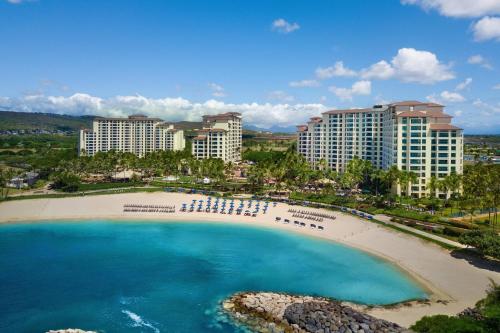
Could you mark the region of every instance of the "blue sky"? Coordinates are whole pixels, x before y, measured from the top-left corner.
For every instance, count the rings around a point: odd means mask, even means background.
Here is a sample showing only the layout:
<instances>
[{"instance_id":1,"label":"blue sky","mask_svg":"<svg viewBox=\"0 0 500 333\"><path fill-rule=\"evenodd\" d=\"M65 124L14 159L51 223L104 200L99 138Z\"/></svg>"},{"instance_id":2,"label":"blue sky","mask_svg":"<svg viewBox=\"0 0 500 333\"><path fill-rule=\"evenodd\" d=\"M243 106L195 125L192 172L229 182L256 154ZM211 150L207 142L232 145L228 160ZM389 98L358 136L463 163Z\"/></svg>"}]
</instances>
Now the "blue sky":
<instances>
[{"instance_id":1,"label":"blue sky","mask_svg":"<svg viewBox=\"0 0 500 333\"><path fill-rule=\"evenodd\" d=\"M500 133L500 1L482 0L429 0L343 1L203 0L156 1L0 0L0 108L19 111L80 114L124 115L139 111L169 120L198 120L201 114L229 111L242 111L246 123L265 128L288 128L330 108L363 107L396 100L418 99L435 101L447 105L446 111L455 116L454 123L464 128L467 133Z\"/></svg>"}]
</instances>

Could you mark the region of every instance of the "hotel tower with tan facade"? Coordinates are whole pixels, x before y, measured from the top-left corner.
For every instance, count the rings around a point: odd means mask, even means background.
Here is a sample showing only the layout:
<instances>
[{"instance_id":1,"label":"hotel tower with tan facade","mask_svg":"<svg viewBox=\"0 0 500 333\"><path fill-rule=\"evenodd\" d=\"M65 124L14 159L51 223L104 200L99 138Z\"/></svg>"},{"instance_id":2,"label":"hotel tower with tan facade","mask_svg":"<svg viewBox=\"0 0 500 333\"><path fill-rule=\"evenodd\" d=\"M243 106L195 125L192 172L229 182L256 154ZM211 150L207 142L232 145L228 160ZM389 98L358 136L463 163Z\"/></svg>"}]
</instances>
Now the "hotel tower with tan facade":
<instances>
[{"instance_id":1,"label":"hotel tower with tan facade","mask_svg":"<svg viewBox=\"0 0 500 333\"><path fill-rule=\"evenodd\" d=\"M203 116L203 129L197 131L197 135L192 142L192 155L198 159L211 158L219 158L226 162L236 162L241 160L242 140L242 118L240 113L234 112L230 112L216 115L207 115Z\"/></svg>"},{"instance_id":2,"label":"hotel tower with tan facade","mask_svg":"<svg viewBox=\"0 0 500 333\"><path fill-rule=\"evenodd\" d=\"M312 166L316 166L321 159L325 160L330 168L338 172L343 172L348 162L355 156L372 162L375 167L387 169L394 165L400 170L408 170L417 174L419 181L409 186L407 196L422 197L428 194L428 184L432 175L439 179L453 172L459 174L463 172L463 130L451 124L452 117L443 111L444 106L434 103L424 103L416 101L405 101L384 105L376 105L371 108L361 109L335 110L324 112L321 117L312 117L308 123L297 127L297 149ZM397 194L402 194L399 184L394 189ZM437 192L437 196L444 197L449 194Z\"/></svg>"},{"instance_id":3,"label":"hotel tower with tan facade","mask_svg":"<svg viewBox=\"0 0 500 333\"><path fill-rule=\"evenodd\" d=\"M167 123L160 119L156 118L151 118L141 115L133 115L126 118L113 118L95 117L93 121L92 129L84 129L80 131L79 146L79 155L85 155L92 156L99 152L107 152L112 150L133 153L139 156L143 156L147 153L159 150L183 150L185 146L184 132L175 128L173 124Z\"/></svg>"}]
</instances>

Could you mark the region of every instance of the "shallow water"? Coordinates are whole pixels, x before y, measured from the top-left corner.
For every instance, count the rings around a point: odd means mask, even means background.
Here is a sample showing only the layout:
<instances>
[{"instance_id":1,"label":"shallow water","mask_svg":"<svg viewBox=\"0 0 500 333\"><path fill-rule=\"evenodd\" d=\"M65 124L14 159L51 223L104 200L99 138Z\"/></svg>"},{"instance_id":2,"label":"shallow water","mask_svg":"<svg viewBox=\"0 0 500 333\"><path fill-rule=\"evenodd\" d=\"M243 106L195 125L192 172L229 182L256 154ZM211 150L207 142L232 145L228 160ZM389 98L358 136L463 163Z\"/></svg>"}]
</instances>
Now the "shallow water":
<instances>
[{"instance_id":1,"label":"shallow water","mask_svg":"<svg viewBox=\"0 0 500 333\"><path fill-rule=\"evenodd\" d=\"M326 296L368 304L387 304L405 300L426 297L425 291L391 264L360 251L335 243L284 232L229 224L129 222L92 221L83 223L44 223L0 225L0 332L44 332L49 329L76 327L84 329L111 332L233 332L237 328L216 320L216 309L220 300L236 291L279 291Z\"/></svg>"}]
</instances>

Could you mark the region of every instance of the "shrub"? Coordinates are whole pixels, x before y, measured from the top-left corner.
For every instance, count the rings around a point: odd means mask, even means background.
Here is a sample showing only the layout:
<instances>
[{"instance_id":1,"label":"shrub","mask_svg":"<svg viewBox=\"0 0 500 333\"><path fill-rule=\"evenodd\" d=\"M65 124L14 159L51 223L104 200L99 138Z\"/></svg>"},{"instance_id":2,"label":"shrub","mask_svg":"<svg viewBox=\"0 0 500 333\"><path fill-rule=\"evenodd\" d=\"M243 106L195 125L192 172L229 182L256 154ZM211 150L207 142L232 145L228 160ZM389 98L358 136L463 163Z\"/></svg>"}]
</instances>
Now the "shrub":
<instances>
[{"instance_id":1,"label":"shrub","mask_svg":"<svg viewBox=\"0 0 500 333\"><path fill-rule=\"evenodd\" d=\"M443 234L454 237L458 237L467 232L467 231L468 230L464 229L450 226L446 226L443 230Z\"/></svg>"},{"instance_id":2,"label":"shrub","mask_svg":"<svg viewBox=\"0 0 500 333\"><path fill-rule=\"evenodd\" d=\"M53 177L53 181L54 181L52 185L53 188L62 190L64 192L77 192L80 185L80 178L76 175L72 173L68 172L62 172Z\"/></svg>"},{"instance_id":3,"label":"shrub","mask_svg":"<svg viewBox=\"0 0 500 333\"><path fill-rule=\"evenodd\" d=\"M485 333L489 332L482 323L466 317L451 317L444 315L438 315L434 316L426 316L421 319L412 326L411 329L420 333Z\"/></svg>"},{"instance_id":4,"label":"shrub","mask_svg":"<svg viewBox=\"0 0 500 333\"><path fill-rule=\"evenodd\" d=\"M456 221L450 220L447 220L442 222L450 225L459 228L472 230L478 229L478 226L475 225L470 223Z\"/></svg>"},{"instance_id":5,"label":"shrub","mask_svg":"<svg viewBox=\"0 0 500 333\"><path fill-rule=\"evenodd\" d=\"M496 232L489 230L484 231L478 230L474 230L465 233L460 236L459 242L466 245L475 247L481 254L499 259L500 259L500 236Z\"/></svg>"},{"instance_id":6,"label":"shrub","mask_svg":"<svg viewBox=\"0 0 500 333\"><path fill-rule=\"evenodd\" d=\"M487 292L486 297L478 302L472 312L479 315L461 314L457 317L451 317L444 315L426 316L421 319L410 328L414 331L421 333L449 333L453 332L462 333L493 333L500 332L500 287L493 280Z\"/></svg>"}]
</instances>

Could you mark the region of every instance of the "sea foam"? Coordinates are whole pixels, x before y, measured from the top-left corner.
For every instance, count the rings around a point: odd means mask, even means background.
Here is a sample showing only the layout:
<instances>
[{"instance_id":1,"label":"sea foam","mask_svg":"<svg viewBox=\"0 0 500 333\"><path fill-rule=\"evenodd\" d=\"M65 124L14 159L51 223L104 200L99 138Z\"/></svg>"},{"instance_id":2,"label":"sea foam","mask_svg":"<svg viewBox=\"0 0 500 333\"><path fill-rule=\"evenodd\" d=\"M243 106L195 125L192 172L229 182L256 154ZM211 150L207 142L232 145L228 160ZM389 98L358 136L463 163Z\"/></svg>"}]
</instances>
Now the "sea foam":
<instances>
[{"instance_id":1,"label":"sea foam","mask_svg":"<svg viewBox=\"0 0 500 333\"><path fill-rule=\"evenodd\" d=\"M122 313L126 314L132 321L133 323L132 325L135 327L147 327L151 329L156 333L160 333L160 330L154 326L149 322L143 319L142 317L135 313L128 310L122 310Z\"/></svg>"}]
</instances>

